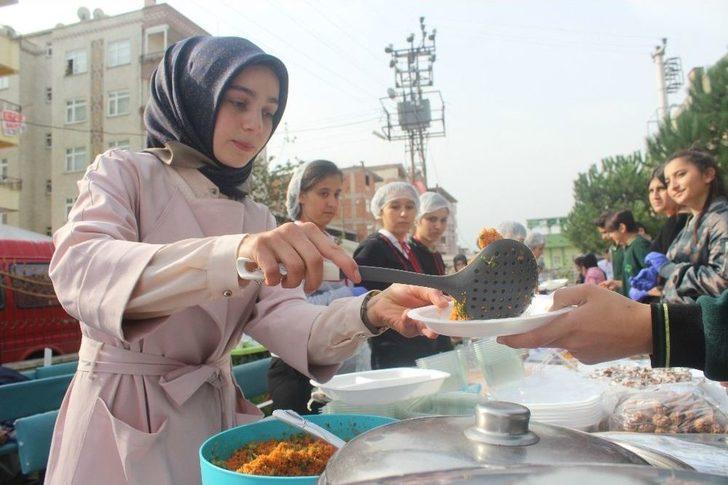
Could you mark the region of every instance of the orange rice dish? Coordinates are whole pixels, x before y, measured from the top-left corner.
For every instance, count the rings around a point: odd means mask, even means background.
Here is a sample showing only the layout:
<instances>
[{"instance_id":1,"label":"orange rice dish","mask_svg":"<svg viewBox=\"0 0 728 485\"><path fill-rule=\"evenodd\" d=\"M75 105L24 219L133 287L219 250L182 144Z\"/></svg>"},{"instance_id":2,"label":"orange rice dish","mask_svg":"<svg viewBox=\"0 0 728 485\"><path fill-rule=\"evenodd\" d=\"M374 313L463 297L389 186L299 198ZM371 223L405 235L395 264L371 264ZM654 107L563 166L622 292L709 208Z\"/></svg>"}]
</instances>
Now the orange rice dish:
<instances>
[{"instance_id":1,"label":"orange rice dish","mask_svg":"<svg viewBox=\"0 0 728 485\"><path fill-rule=\"evenodd\" d=\"M320 475L324 470L329 459L336 451L335 447L325 442L306 435L296 435L284 440L273 439L265 441L252 442L236 450L231 457L222 462L222 466L229 470L247 474L273 476L311 476Z\"/></svg>"},{"instance_id":2,"label":"orange rice dish","mask_svg":"<svg viewBox=\"0 0 728 485\"><path fill-rule=\"evenodd\" d=\"M494 241L503 239L503 236L494 228L484 227L478 235L477 244L480 250L482 250ZM466 302L455 300L453 303L453 307L450 316L450 320L469 320L466 309Z\"/></svg>"}]
</instances>

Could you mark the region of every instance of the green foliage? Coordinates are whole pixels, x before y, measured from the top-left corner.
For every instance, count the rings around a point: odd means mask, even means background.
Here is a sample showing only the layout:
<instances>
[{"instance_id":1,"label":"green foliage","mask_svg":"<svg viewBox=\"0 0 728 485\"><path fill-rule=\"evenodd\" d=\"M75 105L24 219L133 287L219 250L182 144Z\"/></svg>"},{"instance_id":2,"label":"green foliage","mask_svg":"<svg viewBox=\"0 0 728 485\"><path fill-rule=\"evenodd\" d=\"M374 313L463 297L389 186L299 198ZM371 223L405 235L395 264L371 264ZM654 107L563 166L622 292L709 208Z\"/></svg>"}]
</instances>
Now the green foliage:
<instances>
[{"instance_id":1,"label":"green foliage","mask_svg":"<svg viewBox=\"0 0 728 485\"><path fill-rule=\"evenodd\" d=\"M667 160L670 155L680 150L694 148L711 153L718 161L724 174L728 168L728 57L725 57L706 71L699 69L694 71L694 79L690 88L686 107L674 119L668 118L661 125L657 134L647 140L650 165L654 166Z\"/></svg>"},{"instance_id":2,"label":"green foliage","mask_svg":"<svg viewBox=\"0 0 728 485\"><path fill-rule=\"evenodd\" d=\"M580 173L574 184L574 196L575 204L568 216L564 231L566 236L576 247L585 252L603 253L608 245L600 237L593 222L604 211L632 210L636 220L643 223L651 234L655 234L661 223L650 215L647 197L647 187L650 171L639 151L627 156L619 156L603 159L599 165L593 164L586 173Z\"/></svg>"},{"instance_id":3,"label":"green foliage","mask_svg":"<svg viewBox=\"0 0 728 485\"><path fill-rule=\"evenodd\" d=\"M284 163L271 168L272 157L267 160L261 156L256 159L253 171L253 181L251 195L254 200L268 206L273 214L279 218L287 218L286 203L286 194L289 181L295 169L304 162L297 160L294 161L288 160Z\"/></svg>"}]
</instances>

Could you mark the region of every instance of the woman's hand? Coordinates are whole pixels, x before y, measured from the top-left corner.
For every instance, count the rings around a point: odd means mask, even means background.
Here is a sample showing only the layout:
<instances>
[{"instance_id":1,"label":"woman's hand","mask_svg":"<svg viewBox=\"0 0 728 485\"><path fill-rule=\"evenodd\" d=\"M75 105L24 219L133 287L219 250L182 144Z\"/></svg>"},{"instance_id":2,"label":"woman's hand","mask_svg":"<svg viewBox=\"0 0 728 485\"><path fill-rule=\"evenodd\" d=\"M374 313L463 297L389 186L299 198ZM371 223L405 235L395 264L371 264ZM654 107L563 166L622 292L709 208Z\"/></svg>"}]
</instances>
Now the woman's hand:
<instances>
[{"instance_id":1,"label":"woman's hand","mask_svg":"<svg viewBox=\"0 0 728 485\"><path fill-rule=\"evenodd\" d=\"M599 284L600 287L608 289L612 291L617 291L622 288L622 281L611 279L613 280L607 280Z\"/></svg>"},{"instance_id":2,"label":"woman's hand","mask_svg":"<svg viewBox=\"0 0 728 485\"><path fill-rule=\"evenodd\" d=\"M238 248L238 257L248 258L264 272L266 285L273 286L280 284L286 288L295 288L305 279L304 291L309 293L317 289L322 282L324 257L337 265L352 282L359 283L361 279L356 262L339 246L313 223L286 223L270 231L246 236ZM287 276L281 276L278 264L283 264L287 271Z\"/></svg>"},{"instance_id":3,"label":"woman's hand","mask_svg":"<svg viewBox=\"0 0 728 485\"><path fill-rule=\"evenodd\" d=\"M578 308L555 319L546 325L523 334L499 337L498 342L517 348L555 347L567 350L582 362L589 364L652 352L652 333L651 310L649 305L641 304L618 294L593 285L587 284L556 290L551 311L577 304Z\"/></svg>"},{"instance_id":4,"label":"woman's hand","mask_svg":"<svg viewBox=\"0 0 728 485\"><path fill-rule=\"evenodd\" d=\"M406 315L409 309L416 308L433 304L440 308L446 308L449 300L438 290L417 286L394 284L382 292L374 296L369 300L367 316L370 322L376 327L390 327L406 337L412 337L423 335L433 339L437 338L438 334L429 329L422 323L411 319Z\"/></svg>"}]
</instances>

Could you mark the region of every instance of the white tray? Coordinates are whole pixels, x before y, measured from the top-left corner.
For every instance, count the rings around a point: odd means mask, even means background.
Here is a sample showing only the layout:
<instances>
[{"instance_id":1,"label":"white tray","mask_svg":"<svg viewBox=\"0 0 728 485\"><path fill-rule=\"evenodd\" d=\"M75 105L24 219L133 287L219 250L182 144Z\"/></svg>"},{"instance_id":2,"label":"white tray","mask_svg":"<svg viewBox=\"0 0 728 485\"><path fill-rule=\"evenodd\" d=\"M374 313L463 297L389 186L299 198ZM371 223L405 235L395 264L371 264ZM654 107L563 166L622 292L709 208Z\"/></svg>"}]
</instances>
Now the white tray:
<instances>
[{"instance_id":1,"label":"white tray","mask_svg":"<svg viewBox=\"0 0 728 485\"><path fill-rule=\"evenodd\" d=\"M379 370L359 372L337 375L324 384L314 380L310 381L312 385L320 388L333 400L340 401L355 405L384 404L432 394L438 392L443 383L451 374L437 370L414 368L393 368Z\"/></svg>"},{"instance_id":2,"label":"white tray","mask_svg":"<svg viewBox=\"0 0 728 485\"><path fill-rule=\"evenodd\" d=\"M523 333L546 324L558 316L573 310L576 307L567 307L551 312L546 310L551 306L547 302L548 297L537 295L531 304L522 315L516 317L484 320L464 320L460 321L450 320L450 316L452 308L452 303L445 309L439 309L433 305L409 310L408 316L413 319L422 322L429 328L439 334L454 337L493 337Z\"/></svg>"}]
</instances>

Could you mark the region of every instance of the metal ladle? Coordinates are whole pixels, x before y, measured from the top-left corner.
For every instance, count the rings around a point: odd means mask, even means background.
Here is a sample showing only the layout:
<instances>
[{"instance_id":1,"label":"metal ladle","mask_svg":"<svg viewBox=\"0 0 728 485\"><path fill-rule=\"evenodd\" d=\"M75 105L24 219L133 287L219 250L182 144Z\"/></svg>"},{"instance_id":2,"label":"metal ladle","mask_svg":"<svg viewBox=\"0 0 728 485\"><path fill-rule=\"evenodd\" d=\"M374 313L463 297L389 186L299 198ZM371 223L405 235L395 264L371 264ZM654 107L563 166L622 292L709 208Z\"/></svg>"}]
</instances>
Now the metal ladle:
<instances>
[{"instance_id":1,"label":"metal ladle","mask_svg":"<svg viewBox=\"0 0 728 485\"><path fill-rule=\"evenodd\" d=\"M277 419L301 430L308 434L327 442L338 449L342 448L347 442L339 438L332 433L312 422L307 420L293 410L274 410L272 416Z\"/></svg>"}]
</instances>

